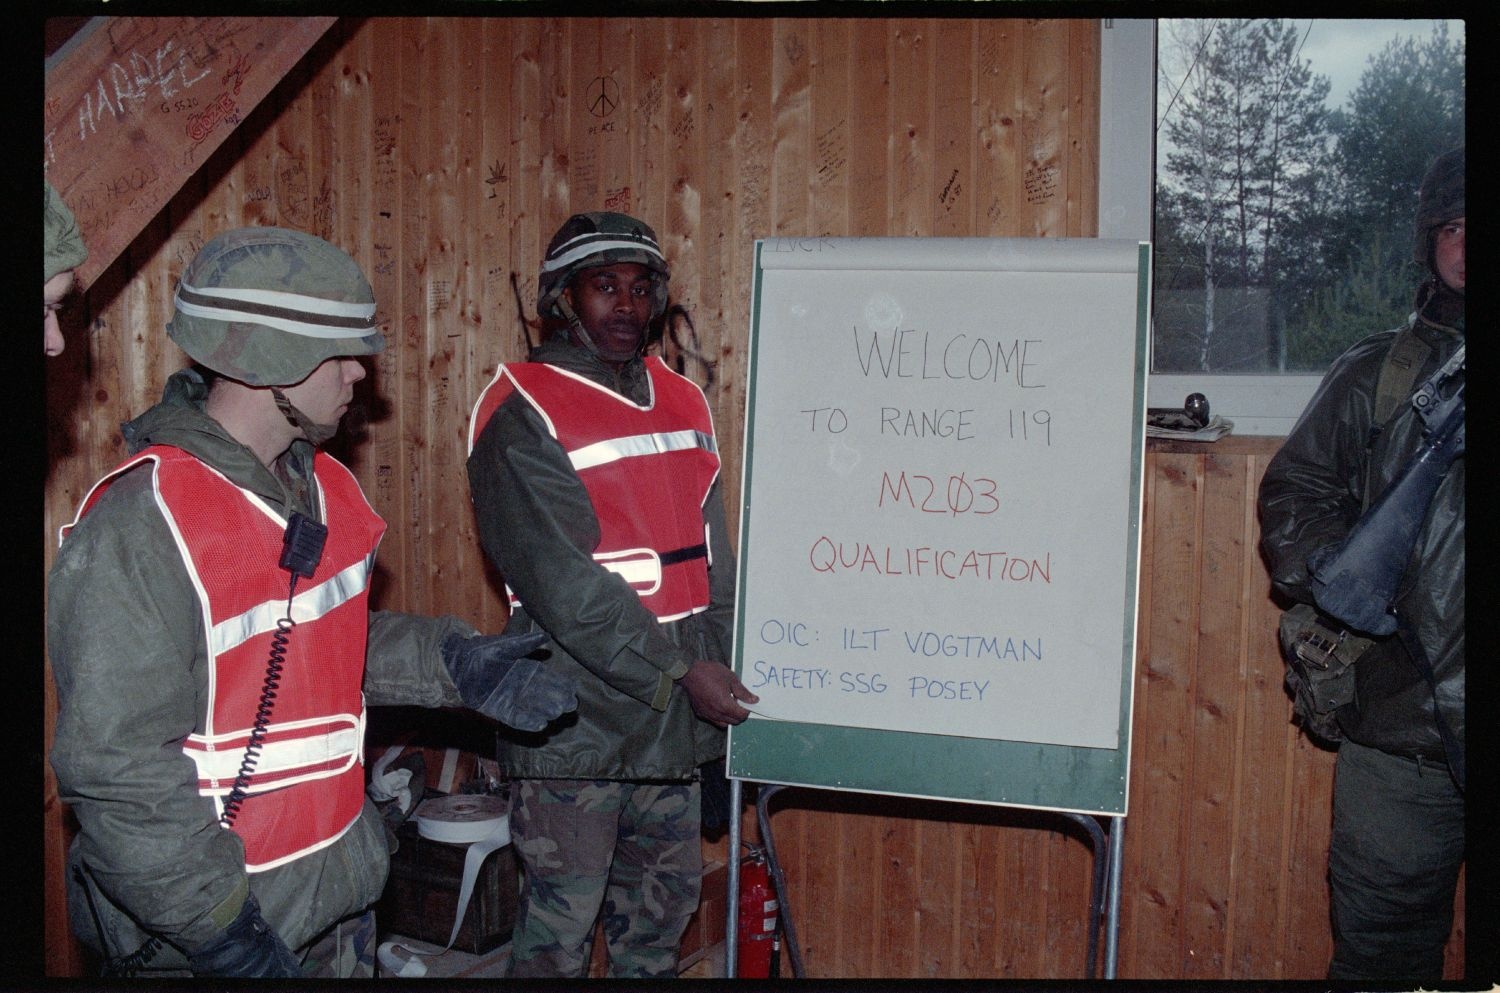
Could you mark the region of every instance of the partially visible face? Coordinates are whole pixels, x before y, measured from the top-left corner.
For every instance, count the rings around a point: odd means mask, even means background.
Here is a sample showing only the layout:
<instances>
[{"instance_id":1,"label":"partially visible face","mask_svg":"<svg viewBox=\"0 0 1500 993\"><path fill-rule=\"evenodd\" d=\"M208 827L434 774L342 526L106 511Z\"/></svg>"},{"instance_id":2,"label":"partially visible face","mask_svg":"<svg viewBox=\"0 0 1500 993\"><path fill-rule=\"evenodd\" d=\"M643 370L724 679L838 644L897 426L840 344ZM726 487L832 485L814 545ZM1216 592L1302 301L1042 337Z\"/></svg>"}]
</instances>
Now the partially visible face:
<instances>
[{"instance_id":1,"label":"partially visible face","mask_svg":"<svg viewBox=\"0 0 1500 993\"><path fill-rule=\"evenodd\" d=\"M1451 289L1462 295L1465 287L1465 217L1459 217L1440 226L1437 231L1433 251L1433 265L1440 278Z\"/></svg>"},{"instance_id":2,"label":"partially visible face","mask_svg":"<svg viewBox=\"0 0 1500 993\"><path fill-rule=\"evenodd\" d=\"M64 352L65 344L58 320L57 313L74 284L74 271L66 270L55 275L44 283L44 351L47 356L55 356Z\"/></svg>"},{"instance_id":3,"label":"partially visible face","mask_svg":"<svg viewBox=\"0 0 1500 993\"><path fill-rule=\"evenodd\" d=\"M304 380L292 386L284 387L282 391L291 403L316 425L335 428L352 401L354 384L366 377L366 371L359 359L350 357L337 357L325 360Z\"/></svg>"},{"instance_id":4,"label":"partially visible face","mask_svg":"<svg viewBox=\"0 0 1500 993\"><path fill-rule=\"evenodd\" d=\"M612 263L582 270L573 277L563 293L602 357L609 362L623 363L635 357L640 350L652 312L653 279L649 268L637 263Z\"/></svg>"}]
</instances>

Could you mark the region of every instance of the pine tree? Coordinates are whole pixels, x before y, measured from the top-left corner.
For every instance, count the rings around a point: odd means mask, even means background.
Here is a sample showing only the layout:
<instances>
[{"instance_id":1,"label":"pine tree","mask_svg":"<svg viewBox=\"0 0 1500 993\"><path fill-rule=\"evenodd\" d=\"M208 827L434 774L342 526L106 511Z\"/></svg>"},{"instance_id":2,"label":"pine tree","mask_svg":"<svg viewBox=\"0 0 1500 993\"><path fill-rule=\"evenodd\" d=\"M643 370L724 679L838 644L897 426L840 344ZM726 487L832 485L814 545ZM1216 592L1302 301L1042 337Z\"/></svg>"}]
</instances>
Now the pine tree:
<instances>
[{"instance_id":1,"label":"pine tree","mask_svg":"<svg viewBox=\"0 0 1500 993\"><path fill-rule=\"evenodd\" d=\"M1177 224L1196 233L1188 238L1201 252L1201 307L1177 306L1177 324L1168 327L1158 311L1157 335L1192 337L1198 344L1192 366L1200 370L1264 368L1281 322L1273 304L1276 289L1303 253L1286 244L1288 233L1310 226L1309 216L1324 209L1317 189L1329 143L1328 82L1297 57L1299 34L1292 23L1276 19L1171 22L1163 59L1163 72L1178 83L1164 127L1169 147L1158 210L1178 210ZM1196 313L1192 327L1180 318ZM1182 275L1181 270L1167 274L1172 282Z\"/></svg>"},{"instance_id":2,"label":"pine tree","mask_svg":"<svg viewBox=\"0 0 1500 993\"><path fill-rule=\"evenodd\" d=\"M1335 148L1326 184L1332 209L1320 232L1309 232L1308 243L1321 246L1321 266L1309 267L1287 336L1287 362L1291 368L1321 369L1342 350L1369 333L1398 326L1409 312L1416 286L1425 275L1412 264L1413 222L1420 181L1432 159L1464 142L1465 98L1465 48L1463 40L1451 38L1446 24L1439 22L1425 41L1409 36L1392 41L1371 59L1351 97L1348 110L1334 116Z\"/></svg>"}]
</instances>

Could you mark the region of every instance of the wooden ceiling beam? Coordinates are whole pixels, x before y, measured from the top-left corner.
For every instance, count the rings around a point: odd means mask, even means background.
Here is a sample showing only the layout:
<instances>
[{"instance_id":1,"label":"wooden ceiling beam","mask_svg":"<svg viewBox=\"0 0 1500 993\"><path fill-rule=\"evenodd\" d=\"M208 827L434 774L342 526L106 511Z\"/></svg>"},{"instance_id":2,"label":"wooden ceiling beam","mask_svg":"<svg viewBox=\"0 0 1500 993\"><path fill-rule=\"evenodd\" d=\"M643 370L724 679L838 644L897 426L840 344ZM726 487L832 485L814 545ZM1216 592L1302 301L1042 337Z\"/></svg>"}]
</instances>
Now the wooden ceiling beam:
<instances>
[{"instance_id":1,"label":"wooden ceiling beam","mask_svg":"<svg viewBox=\"0 0 1500 993\"><path fill-rule=\"evenodd\" d=\"M86 289L120 254L237 126L332 25L334 17L95 17L45 62L44 157L46 176L74 212L90 254L77 273L80 287Z\"/></svg>"}]
</instances>

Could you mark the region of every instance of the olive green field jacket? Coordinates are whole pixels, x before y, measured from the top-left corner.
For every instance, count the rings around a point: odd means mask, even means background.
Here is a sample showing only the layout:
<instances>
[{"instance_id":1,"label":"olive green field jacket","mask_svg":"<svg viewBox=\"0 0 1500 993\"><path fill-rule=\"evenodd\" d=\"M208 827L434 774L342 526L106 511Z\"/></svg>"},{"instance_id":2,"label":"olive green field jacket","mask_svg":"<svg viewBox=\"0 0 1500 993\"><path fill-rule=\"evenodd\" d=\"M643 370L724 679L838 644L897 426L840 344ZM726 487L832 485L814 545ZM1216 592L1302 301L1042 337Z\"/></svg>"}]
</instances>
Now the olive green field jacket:
<instances>
[{"instance_id":1,"label":"olive green field jacket","mask_svg":"<svg viewBox=\"0 0 1500 993\"><path fill-rule=\"evenodd\" d=\"M487 556L522 602L506 629L509 634L541 630L551 636L549 663L577 677L579 708L535 735L501 728L500 761L503 771L515 777L686 781L698 766L724 754L724 732L695 716L685 690L676 682L696 658L727 664L731 658L735 571L718 480L709 491L702 512L708 529L710 604L706 611L661 624L624 580L592 560L601 532L588 492L537 411L518 392L510 394L480 430L467 466L481 541ZM618 373L559 333L534 350L530 358L582 375L639 404L646 403L648 383L642 361L629 363Z\"/></svg>"},{"instance_id":2,"label":"olive green field jacket","mask_svg":"<svg viewBox=\"0 0 1500 993\"><path fill-rule=\"evenodd\" d=\"M47 614L48 649L58 692L59 712L51 759L62 799L73 809L81 828L71 857L84 863L109 904L96 909L127 944L144 929L189 954L215 939L240 909L249 883L267 920L293 950L302 947L338 920L368 908L382 892L389 864L384 827L369 800L355 824L333 844L277 868L247 875L240 839L219 825L213 801L198 794L196 766L181 750L185 737L201 730L208 697L209 660L198 597L151 490L151 466L146 463L118 478L62 544L48 579ZM284 458L285 474L273 474L203 411L204 386L195 373L184 371L170 380L163 402L123 428L132 453L154 443L181 447L285 515L296 510L321 521L321 508L310 505L312 446L298 441ZM364 689L367 705L462 706L441 661L440 642L450 632L473 634L473 628L459 620L374 611L370 621ZM94 944L94 918L77 890L70 893L70 914L81 937Z\"/></svg>"}]
</instances>

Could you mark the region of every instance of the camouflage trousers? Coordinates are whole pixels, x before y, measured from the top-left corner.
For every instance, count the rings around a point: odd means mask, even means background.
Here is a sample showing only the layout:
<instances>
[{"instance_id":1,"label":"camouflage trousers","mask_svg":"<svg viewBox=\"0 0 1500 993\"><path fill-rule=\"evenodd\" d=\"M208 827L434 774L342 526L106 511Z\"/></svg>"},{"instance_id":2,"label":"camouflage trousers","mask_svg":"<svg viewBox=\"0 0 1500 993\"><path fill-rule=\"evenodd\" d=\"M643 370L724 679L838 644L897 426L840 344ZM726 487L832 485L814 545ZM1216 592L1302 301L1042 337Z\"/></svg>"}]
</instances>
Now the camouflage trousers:
<instances>
[{"instance_id":1,"label":"camouflage trousers","mask_svg":"<svg viewBox=\"0 0 1500 993\"><path fill-rule=\"evenodd\" d=\"M524 875L512 942L510 977L586 977L595 922L601 918L611 977L676 977L681 938L699 900L702 869L699 784L565 780L518 780L512 784L510 828Z\"/></svg>"}]
</instances>

